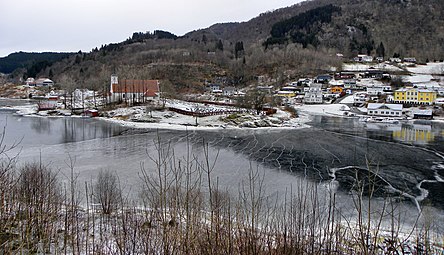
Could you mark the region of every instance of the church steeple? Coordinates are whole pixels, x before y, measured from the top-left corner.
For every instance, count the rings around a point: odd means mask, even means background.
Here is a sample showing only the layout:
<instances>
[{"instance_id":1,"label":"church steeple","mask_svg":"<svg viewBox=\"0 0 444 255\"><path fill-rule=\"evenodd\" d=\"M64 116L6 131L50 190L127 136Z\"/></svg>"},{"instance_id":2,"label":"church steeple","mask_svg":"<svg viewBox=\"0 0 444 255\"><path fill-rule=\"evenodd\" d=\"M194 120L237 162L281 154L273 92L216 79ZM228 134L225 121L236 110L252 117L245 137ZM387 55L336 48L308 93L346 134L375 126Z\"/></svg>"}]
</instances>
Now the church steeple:
<instances>
[{"instance_id":1,"label":"church steeple","mask_svg":"<svg viewBox=\"0 0 444 255\"><path fill-rule=\"evenodd\" d=\"M118 76L116 74L112 74L111 77L110 89L110 93L113 93L113 85L117 85L118 83Z\"/></svg>"}]
</instances>

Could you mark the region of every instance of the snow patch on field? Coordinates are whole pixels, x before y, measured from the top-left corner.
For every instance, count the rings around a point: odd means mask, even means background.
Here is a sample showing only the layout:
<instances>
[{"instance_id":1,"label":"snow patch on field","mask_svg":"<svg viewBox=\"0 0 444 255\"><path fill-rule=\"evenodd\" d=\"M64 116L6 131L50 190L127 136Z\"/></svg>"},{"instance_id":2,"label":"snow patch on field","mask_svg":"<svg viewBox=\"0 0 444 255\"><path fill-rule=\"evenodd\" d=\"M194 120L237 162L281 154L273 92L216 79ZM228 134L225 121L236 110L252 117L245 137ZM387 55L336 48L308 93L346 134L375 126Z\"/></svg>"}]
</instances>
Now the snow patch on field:
<instances>
[{"instance_id":1,"label":"snow patch on field","mask_svg":"<svg viewBox=\"0 0 444 255\"><path fill-rule=\"evenodd\" d=\"M443 75L444 73L444 62L439 62L437 63L428 63L425 65L418 65L414 67L407 67L407 70L412 73L419 74L434 74Z\"/></svg>"},{"instance_id":2,"label":"snow patch on field","mask_svg":"<svg viewBox=\"0 0 444 255\"><path fill-rule=\"evenodd\" d=\"M28 105L9 106L7 106L1 107L0 110L7 110L16 111L16 114L21 115L30 115L38 113L38 108L36 104L30 104Z\"/></svg>"},{"instance_id":3,"label":"snow patch on field","mask_svg":"<svg viewBox=\"0 0 444 255\"><path fill-rule=\"evenodd\" d=\"M417 83L427 83L431 81L431 80L435 78L432 75L426 74L419 75L405 76L403 76L403 80L404 82Z\"/></svg>"},{"instance_id":4,"label":"snow patch on field","mask_svg":"<svg viewBox=\"0 0 444 255\"><path fill-rule=\"evenodd\" d=\"M385 71L395 72L399 71L403 71L403 69L393 65L385 63L372 64L352 63L344 63L342 69L345 71L356 71L354 72L363 71L367 71L370 69L380 70Z\"/></svg>"},{"instance_id":5,"label":"snow patch on field","mask_svg":"<svg viewBox=\"0 0 444 255\"><path fill-rule=\"evenodd\" d=\"M301 105L296 108L299 110L305 113L317 115L327 115L344 116L344 112L350 110L350 109L347 105L341 104L320 104L318 105Z\"/></svg>"},{"instance_id":6,"label":"snow patch on field","mask_svg":"<svg viewBox=\"0 0 444 255\"><path fill-rule=\"evenodd\" d=\"M352 104L354 103L354 99L353 95L348 95L350 96L347 96L343 99L342 100L340 103L341 104Z\"/></svg>"}]
</instances>

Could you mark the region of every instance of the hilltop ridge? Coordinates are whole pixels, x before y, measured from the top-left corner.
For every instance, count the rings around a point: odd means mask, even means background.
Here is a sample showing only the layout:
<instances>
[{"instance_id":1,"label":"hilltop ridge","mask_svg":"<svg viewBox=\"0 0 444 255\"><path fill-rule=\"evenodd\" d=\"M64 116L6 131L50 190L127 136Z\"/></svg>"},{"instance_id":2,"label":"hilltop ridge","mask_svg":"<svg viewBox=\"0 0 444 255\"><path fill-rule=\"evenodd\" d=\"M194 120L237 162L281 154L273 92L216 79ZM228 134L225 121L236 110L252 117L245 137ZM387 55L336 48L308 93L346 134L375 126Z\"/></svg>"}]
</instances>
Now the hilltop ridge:
<instances>
[{"instance_id":1,"label":"hilltop ridge","mask_svg":"<svg viewBox=\"0 0 444 255\"><path fill-rule=\"evenodd\" d=\"M264 13L246 22L235 22L215 24L207 28L196 30L179 37L165 31L159 31L152 33L135 33L125 41L100 46L87 53L77 53L40 69L36 75L49 77L50 72L56 81L67 89L79 83L89 88L103 89L107 83L111 73L119 73L123 78L158 79L175 91L200 91L205 83L224 77L224 81L230 85L243 86L255 83L257 75L270 77L278 83L305 75L327 72L333 67L340 69L344 60L336 57L339 52L347 59L360 54L380 55L386 59L393 56L406 57L414 57L420 62L439 60L444 59L444 52L442 48L444 41L444 2L437 0L371 0L315 0L304 2L273 11ZM16 76L29 76L29 70L16 73Z\"/></svg>"}]
</instances>

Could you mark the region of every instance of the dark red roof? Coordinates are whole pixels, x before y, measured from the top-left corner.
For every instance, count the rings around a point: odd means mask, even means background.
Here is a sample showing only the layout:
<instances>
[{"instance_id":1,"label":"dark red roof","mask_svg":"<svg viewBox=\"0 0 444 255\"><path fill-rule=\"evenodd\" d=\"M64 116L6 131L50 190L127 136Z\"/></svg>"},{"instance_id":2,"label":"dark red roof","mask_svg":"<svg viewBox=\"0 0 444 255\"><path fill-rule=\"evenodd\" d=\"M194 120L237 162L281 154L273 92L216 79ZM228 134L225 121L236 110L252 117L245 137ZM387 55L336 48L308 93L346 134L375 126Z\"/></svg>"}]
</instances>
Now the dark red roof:
<instances>
[{"instance_id":1,"label":"dark red roof","mask_svg":"<svg viewBox=\"0 0 444 255\"><path fill-rule=\"evenodd\" d=\"M118 84L114 84L112 85L113 91L113 93L143 93L144 95L145 96L150 97L154 97L160 91L159 86L159 81L157 80L121 80Z\"/></svg>"}]
</instances>

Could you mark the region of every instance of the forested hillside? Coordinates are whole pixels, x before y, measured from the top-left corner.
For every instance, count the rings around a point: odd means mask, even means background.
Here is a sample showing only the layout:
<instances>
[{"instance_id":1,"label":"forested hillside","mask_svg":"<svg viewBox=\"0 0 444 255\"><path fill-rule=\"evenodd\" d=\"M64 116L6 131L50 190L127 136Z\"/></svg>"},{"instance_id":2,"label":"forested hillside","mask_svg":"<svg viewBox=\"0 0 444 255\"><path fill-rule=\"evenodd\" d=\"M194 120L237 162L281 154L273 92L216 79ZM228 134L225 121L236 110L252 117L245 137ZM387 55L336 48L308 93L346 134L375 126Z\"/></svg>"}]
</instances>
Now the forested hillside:
<instances>
[{"instance_id":1,"label":"forested hillside","mask_svg":"<svg viewBox=\"0 0 444 255\"><path fill-rule=\"evenodd\" d=\"M248 42L254 41L267 40L266 45L287 45L293 43L318 50L326 48L333 49L350 57L357 53L370 54L375 54L378 46L382 43L386 49L385 56L392 56L396 53L402 56L412 56L424 61L444 58L444 52L441 45L444 41L444 1L434 0L373 0L369 1L361 0L316 0L305 2L269 13L262 14L248 22L226 25L228 29L224 29L224 24L218 24L207 29L194 32L207 33L221 37L226 40L242 40Z\"/></svg>"},{"instance_id":2,"label":"forested hillside","mask_svg":"<svg viewBox=\"0 0 444 255\"><path fill-rule=\"evenodd\" d=\"M10 54L6 57L0 58L0 73L11 73L18 68L25 68L28 76L34 77L38 73L55 62L72 55L72 53L56 53L50 52L38 53L34 53L19 52Z\"/></svg>"},{"instance_id":3,"label":"forested hillside","mask_svg":"<svg viewBox=\"0 0 444 255\"><path fill-rule=\"evenodd\" d=\"M165 31L144 32L136 33L120 43L105 45L95 48L89 53L79 52L51 65L44 66L37 74L47 76L53 75L56 82L66 88L81 86L97 89L106 88L111 73L116 73L122 78L160 79L175 91L201 91L206 81L214 81L223 77L223 82L237 86L246 86L257 82L257 76L271 77L276 84L302 76L327 72L332 67L340 68L343 60L336 57L336 53L342 53L346 59L361 54L389 57L394 55L402 57L415 57L421 62L444 59L444 0L313 0L304 2L293 6L262 14L248 22L236 23L216 24L205 29L196 30L180 37ZM16 72L17 75L30 76L29 69L22 72Z\"/></svg>"}]
</instances>

